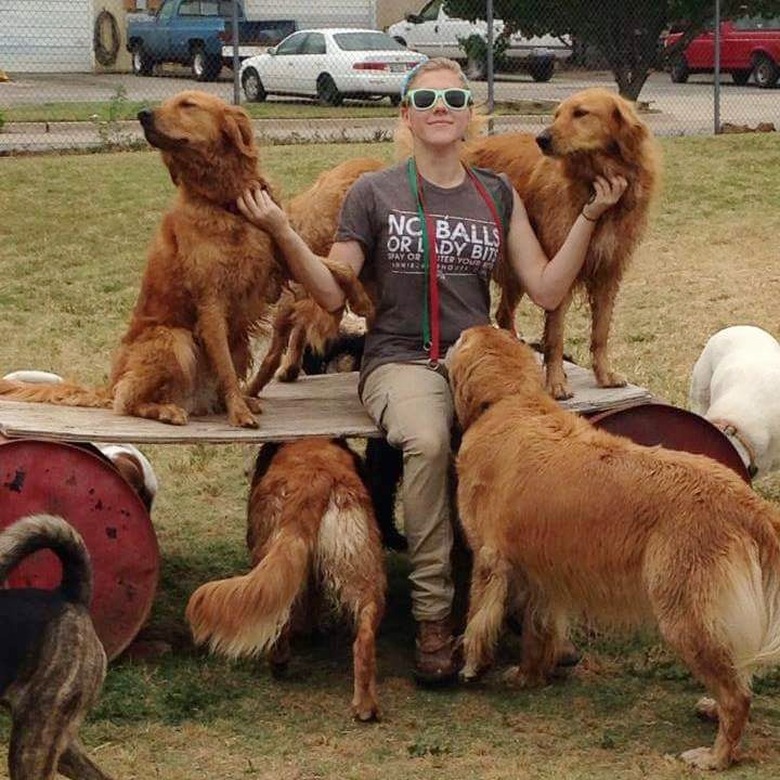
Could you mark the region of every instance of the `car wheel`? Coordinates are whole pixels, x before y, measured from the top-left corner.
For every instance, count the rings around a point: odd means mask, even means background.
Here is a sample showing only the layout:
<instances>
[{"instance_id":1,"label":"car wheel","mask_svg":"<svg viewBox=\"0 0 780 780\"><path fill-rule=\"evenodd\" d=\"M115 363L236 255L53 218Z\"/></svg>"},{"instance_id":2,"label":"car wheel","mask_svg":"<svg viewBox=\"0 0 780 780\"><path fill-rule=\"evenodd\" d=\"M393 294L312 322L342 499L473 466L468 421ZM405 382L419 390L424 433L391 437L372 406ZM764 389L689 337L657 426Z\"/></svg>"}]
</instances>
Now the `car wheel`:
<instances>
[{"instance_id":1,"label":"car wheel","mask_svg":"<svg viewBox=\"0 0 780 780\"><path fill-rule=\"evenodd\" d=\"M131 55L131 65L133 74L140 76L147 76L152 75L154 63L150 56L146 52L142 43L138 42L133 45Z\"/></svg>"},{"instance_id":2,"label":"car wheel","mask_svg":"<svg viewBox=\"0 0 780 780\"><path fill-rule=\"evenodd\" d=\"M546 82L550 80L554 73L555 65L555 61L552 57L531 62L529 69L529 73L535 82Z\"/></svg>"},{"instance_id":3,"label":"car wheel","mask_svg":"<svg viewBox=\"0 0 780 780\"><path fill-rule=\"evenodd\" d=\"M670 78L673 83L686 83L690 74L687 62L684 58L680 57L671 64L670 71Z\"/></svg>"},{"instance_id":4,"label":"car wheel","mask_svg":"<svg viewBox=\"0 0 780 780\"><path fill-rule=\"evenodd\" d=\"M752 71L750 70L740 70L736 71L732 71L731 75L733 80L735 84L742 86L746 85L750 78Z\"/></svg>"},{"instance_id":5,"label":"car wheel","mask_svg":"<svg viewBox=\"0 0 780 780\"><path fill-rule=\"evenodd\" d=\"M257 71L253 68L247 68L242 77L242 87L247 100L253 102L262 102L266 100L267 94Z\"/></svg>"},{"instance_id":6,"label":"car wheel","mask_svg":"<svg viewBox=\"0 0 780 780\"><path fill-rule=\"evenodd\" d=\"M207 54L202 47L198 46L192 52L191 68L193 77L200 82L215 81L221 71L222 65L220 58Z\"/></svg>"},{"instance_id":7,"label":"car wheel","mask_svg":"<svg viewBox=\"0 0 780 780\"><path fill-rule=\"evenodd\" d=\"M400 95L401 94L397 95L391 95L389 99L392 106L396 107L400 105L402 99Z\"/></svg>"},{"instance_id":8,"label":"car wheel","mask_svg":"<svg viewBox=\"0 0 780 780\"><path fill-rule=\"evenodd\" d=\"M317 96L320 103L324 105L337 106L343 102L343 96L338 90L335 83L329 74L322 74L317 81Z\"/></svg>"},{"instance_id":9,"label":"car wheel","mask_svg":"<svg viewBox=\"0 0 780 780\"><path fill-rule=\"evenodd\" d=\"M756 58L753 73L756 85L762 88L771 88L776 84L780 75L780 70L775 62L768 55L762 54Z\"/></svg>"}]
</instances>

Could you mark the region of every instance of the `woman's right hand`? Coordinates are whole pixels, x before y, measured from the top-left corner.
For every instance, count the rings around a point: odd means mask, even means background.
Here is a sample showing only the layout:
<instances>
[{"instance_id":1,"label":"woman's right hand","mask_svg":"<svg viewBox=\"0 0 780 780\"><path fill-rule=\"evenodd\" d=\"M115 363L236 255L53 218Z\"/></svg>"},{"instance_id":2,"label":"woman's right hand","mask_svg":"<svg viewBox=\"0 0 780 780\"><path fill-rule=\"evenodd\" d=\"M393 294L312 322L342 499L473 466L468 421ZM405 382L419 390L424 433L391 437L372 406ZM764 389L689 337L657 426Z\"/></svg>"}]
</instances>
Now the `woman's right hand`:
<instances>
[{"instance_id":1,"label":"woman's right hand","mask_svg":"<svg viewBox=\"0 0 780 780\"><path fill-rule=\"evenodd\" d=\"M593 182L593 194L591 198L585 205L582 210L583 215L590 221L597 221L600 216L620 200L629 184L623 176L618 175L611 177L597 176Z\"/></svg>"},{"instance_id":2,"label":"woman's right hand","mask_svg":"<svg viewBox=\"0 0 780 780\"><path fill-rule=\"evenodd\" d=\"M289 225L286 213L273 200L268 192L264 188L257 187L247 190L238 197L237 206L241 214L251 222L272 235L278 235Z\"/></svg>"}]
</instances>

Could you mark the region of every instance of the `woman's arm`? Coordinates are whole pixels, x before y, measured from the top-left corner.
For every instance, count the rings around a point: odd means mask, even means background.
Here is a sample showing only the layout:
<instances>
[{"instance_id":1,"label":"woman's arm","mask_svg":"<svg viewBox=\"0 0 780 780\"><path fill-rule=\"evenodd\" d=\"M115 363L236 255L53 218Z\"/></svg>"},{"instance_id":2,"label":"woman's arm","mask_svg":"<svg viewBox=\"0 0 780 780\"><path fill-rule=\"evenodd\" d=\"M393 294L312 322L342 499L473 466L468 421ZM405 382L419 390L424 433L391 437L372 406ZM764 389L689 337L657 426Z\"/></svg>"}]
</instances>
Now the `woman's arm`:
<instances>
[{"instance_id":1,"label":"woman's arm","mask_svg":"<svg viewBox=\"0 0 780 780\"><path fill-rule=\"evenodd\" d=\"M620 200L627 186L626 180L620 176L608 179L600 176L594 180L594 198L585 205L572 226L563 244L553 258L548 259L530 223L524 206L517 193L513 191L514 202L507 243L508 259L514 271L528 295L536 304L549 311L558 307L564 299L583 264L594 228L602 214Z\"/></svg>"},{"instance_id":2,"label":"woman's arm","mask_svg":"<svg viewBox=\"0 0 780 780\"><path fill-rule=\"evenodd\" d=\"M329 311L333 311L344 306L345 295L321 257L312 252L306 243L290 225L286 214L272 199L265 190L258 188L244 193L236 200L239 210L245 218L270 234L284 255L293 277L302 284L319 305ZM357 241L340 241L333 244L327 258L348 265L358 275L365 260L362 245Z\"/></svg>"}]
</instances>

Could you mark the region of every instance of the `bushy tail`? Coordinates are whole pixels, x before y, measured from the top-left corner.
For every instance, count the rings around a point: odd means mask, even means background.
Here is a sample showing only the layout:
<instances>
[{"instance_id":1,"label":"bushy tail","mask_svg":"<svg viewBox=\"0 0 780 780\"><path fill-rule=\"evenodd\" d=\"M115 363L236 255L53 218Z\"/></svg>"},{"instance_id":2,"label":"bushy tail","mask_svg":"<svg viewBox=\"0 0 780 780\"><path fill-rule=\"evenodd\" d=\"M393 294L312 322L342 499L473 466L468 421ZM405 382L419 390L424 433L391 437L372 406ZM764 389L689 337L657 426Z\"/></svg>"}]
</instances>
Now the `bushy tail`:
<instances>
[{"instance_id":1,"label":"bushy tail","mask_svg":"<svg viewBox=\"0 0 780 780\"><path fill-rule=\"evenodd\" d=\"M242 656L255 656L271 648L288 620L293 603L301 590L307 585L311 556L309 545L300 535L281 529L270 544L266 555L248 574L205 584L199 587L190 598L185 614L197 645L208 641L211 650L234 658Z\"/></svg>"},{"instance_id":2,"label":"bushy tail","mask_svg":"<svg viewBox=\"0 0 780 780\"><path fill-rule=\"evenodd\" d=\"M108 388L90 388L66 382L51 384L29 383L0 379L0 395L15 400L40 403L49 403L59 405L98 408L112 408L112 394Z\"/></svg>"},{"instance_id":3,"label":"bushy tail","mask_svg":"<svg viewBox=\"0 0 780 780\"><path fill-rule=\"evenodd\" d=\"M0 584L4 581L13 569L25 558L41 549L49 549L55 553L61 562L63 573L59 591L67 601L89 607L92 595L92 570L88 551L79 533L61 517L45 514L37 514L22 518L6 528L0 535Z\"/></svg>"}]
</instances>

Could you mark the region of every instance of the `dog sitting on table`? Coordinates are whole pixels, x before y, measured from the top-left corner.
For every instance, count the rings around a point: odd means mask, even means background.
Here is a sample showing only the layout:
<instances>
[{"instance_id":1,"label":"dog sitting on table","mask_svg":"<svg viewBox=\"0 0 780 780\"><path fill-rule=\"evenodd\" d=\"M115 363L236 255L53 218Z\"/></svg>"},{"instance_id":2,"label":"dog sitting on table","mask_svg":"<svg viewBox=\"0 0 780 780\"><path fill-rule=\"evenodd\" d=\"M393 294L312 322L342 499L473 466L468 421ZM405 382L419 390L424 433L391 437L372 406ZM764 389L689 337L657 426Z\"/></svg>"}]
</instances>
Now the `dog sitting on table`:
<instances>
[{"instance_id":1,"label":"dog sitting on table","mask_svg":"<svg viewBox=\"0 0 780 780\"><path fill-rule=\"evenodd\" d=\"M92 572L88 552L79 534L63 518L39 513L20 519L0 533L0 585L23 559L40 549L51 549L58 557L64 570L60 587L53 591L28 588L0 589L0 699L10 708L12 721L8 761L10 780L53 780L58 772L77 780L111 780L86 754L77 736L82 720L97 700L105 677L107 658L88 612L92 594Z\"/></svg>"}]
</instances>

